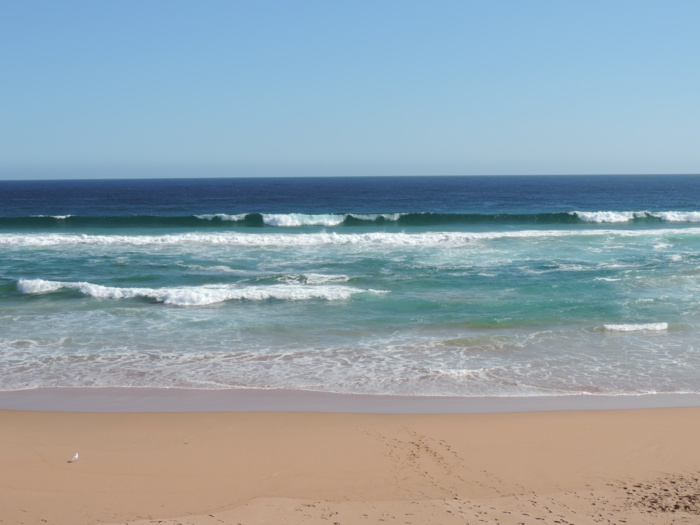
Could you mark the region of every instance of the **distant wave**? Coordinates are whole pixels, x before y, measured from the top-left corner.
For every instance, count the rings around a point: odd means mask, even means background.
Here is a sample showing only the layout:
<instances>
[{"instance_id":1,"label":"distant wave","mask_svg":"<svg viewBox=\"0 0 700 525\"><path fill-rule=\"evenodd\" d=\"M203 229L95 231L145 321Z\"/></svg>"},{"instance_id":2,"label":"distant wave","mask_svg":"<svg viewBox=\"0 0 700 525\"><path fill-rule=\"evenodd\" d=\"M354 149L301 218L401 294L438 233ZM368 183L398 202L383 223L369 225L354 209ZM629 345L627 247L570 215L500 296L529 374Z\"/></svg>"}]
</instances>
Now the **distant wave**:
<instances>
[{"instance_id":1,"label":"distant wave","mask_svg":"<svg viewBox=\"0 0 700 525\"><path fill-rule=\"evenodd\" d=\"M660 212L640 211L609 211L587 212L577 211L572 213L576 215L579 219L585 222L606 223L635 222L689 222L691 223L700 222L700 212L694 211L664 211Z\"/></svg>"},{"instance_id":2,"label":"distant wave","mask_svg":"<svg viewBox=\"0 0 700 525\"><path fill-rule=\"evenodd\" d=\"M416 233L388 232L344 233L338 232L292 233L202 232L177 233L158 235L116 235L69 233L22 233L0 234L0 246L37 247L62 246L103 246L118 245L141 246L236 246L258 247L273 246L289 247L335 245L355 245L418 246L459 246L472 242L502 239L542 239L562 237L602 236L633 237L679 235L700 235L700 228L680 229L612 230L595 229L581 230L529 230L474 232L422 232Z\"/></svg>"},{"instance_id":3,"label":"distant wave","mask_svg":"<svg viewBox=\"0 0 700 525\"><path fill-rule=\"evenodd\" d=\"M700 211L572 211L529 214L507 214L434 213L430 212L361 214L350 213L308 214L301 213L271 214L252 213L232 214L221 213L180 216L143 215L135 216L88 216L66 215L14 217L0 217L0 228L41 228L46 229L89 228L175 228L296 227L315 227L408 226L434 226L454 224L571 224L598 223L700 223Z\"/></svg>"},{"instance_id":4,"label":"distant wave","mask_svg":"<svg viewBox=\"0 0 700 525\"><path fill-rule=\"evenodd\" d=\"M17 284L18 291L27 294L45 294L57 292L61 290L76 290L84 295L98 299L126 299L141 298L176 306L202 306L234 300L261 301L272 300L298 301L309 300L346 300L359 293L386 293L378 290L366 290L343 286L316 286L296 284L242 287L235 285L212 285L154 288L126 288L105 286L86 282L66 282L37 279L20 279Z\"/></svg>"}]
</instances>

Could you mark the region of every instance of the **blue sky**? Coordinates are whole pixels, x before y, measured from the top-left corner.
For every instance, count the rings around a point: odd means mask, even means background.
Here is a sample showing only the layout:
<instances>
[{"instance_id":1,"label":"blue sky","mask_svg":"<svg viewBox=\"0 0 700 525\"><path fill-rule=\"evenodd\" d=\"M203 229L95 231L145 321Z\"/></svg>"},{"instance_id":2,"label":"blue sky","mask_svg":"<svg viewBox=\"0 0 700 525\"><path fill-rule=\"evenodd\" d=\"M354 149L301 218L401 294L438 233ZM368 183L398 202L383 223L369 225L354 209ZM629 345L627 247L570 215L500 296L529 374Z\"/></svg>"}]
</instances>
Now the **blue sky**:
<instances>
[{"instance_id":1,"label":"blue sky","mask_svg":"<svg viewBox=\"0 0 700 525\"><path fill-rule=\"evenodd\" d=\"M7 0L0 15L0 178L183 176L213 176L650 173L700 173L700 2L694 1L398 1L191 1L169 0L59 1Z\"/></svg>"}]
</instances>

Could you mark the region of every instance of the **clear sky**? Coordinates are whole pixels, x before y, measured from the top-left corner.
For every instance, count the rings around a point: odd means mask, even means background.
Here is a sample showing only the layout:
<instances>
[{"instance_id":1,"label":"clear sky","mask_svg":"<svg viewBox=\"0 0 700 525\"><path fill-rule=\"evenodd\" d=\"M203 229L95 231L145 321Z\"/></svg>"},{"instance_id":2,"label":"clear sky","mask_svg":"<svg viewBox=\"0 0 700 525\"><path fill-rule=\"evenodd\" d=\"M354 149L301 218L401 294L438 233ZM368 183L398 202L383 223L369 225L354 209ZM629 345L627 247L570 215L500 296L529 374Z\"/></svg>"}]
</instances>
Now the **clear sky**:
<instances>
[{"instance_id":1,"label":"clear sky","mask_svg":"<svg viewBox=\"0 0 700 525\"><path fill-rule=\"evenodd\" d=\"M168 0L4 0L0 12L0 178L187 176L655 173L700 173L700 1L623 0L549 1L521 0L445 1L377 0L196 1Z\"/></svg>"}]
</instances>

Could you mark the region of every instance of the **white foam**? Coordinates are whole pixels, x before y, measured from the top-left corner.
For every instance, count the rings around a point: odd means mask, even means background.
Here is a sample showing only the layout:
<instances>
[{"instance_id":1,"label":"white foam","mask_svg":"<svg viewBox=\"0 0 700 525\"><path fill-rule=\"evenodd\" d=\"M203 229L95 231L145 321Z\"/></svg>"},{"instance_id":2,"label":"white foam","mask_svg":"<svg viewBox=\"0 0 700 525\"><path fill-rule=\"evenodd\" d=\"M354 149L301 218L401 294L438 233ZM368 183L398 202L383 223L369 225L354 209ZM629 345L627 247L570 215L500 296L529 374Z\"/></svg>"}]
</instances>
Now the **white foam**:
<instances>
[{"instance_id":1,"label":"white foam","mask_svg":"<svg viewBox=\"0 0 700 525\"><path fill-rule=\"evenodd\" d=\"M196 215L195 217L199 219L206 220L211 220L216 219L224 221L240 221L246 218L246 214L235 214L233 215L220 213L218 214L212 214Z\"/></svg>"},{"instance_id":2,"label":"white foam","mask_svg":"<svg viewBox=\"0 0 700 525\"><path fill-rule=\"evenodd\" d=\"M397 221L401 217L405 215L400 213L395 213L391 214L349 214L353 217L362 220L370 221L374 221L380 218L389 221Z\"/></svg>"},{"instance_id":3,"label":"white foam","mask_svg":"<svg viewBox=\"0 0 700 525\"><path fill-rule=\"evenodd\" d=\"M565 264L561 263L557 265L556 270L563 271L570 271L574 272L583 271L588 271L592 268L577 264Z\"/></svg>"},{"instance_id":4,"label":"white foam","mask_svg":"<svg viewBox=\"0 0 700 525\"><path fill-rule=\"evenodd\" d=\"M653 217L665 222L700 222L700 212L696 211L664 211L660 212L640 211L603 211L591 212L578 211L574 212L570 212L586 222L605 223L617 223L628 222L638 218Z\"/></svg>"},{"instance_id":5,"label":"white foam","mask_svg":"<svg viewBox=\"0 0 700 525\"><path fill-rule=\"evenodd\" d=\"M343 286L324 286L282 285L239 287L235 285L208 285L193 287L137 288L124 288L104 286L87 282L70 282L48 281L40 279L19 279L18 288L22 293L34 294L54 292L63 289L73 289L96 299L127 299L141 297L176 306L203 306L233 300L262 301L274 299L292 301L315 300L325 300L329 301L346 300L358 293L369 293L378 294L387 292L380 290L366 290Z\"/></svg>"},{"instance_id":6,"label":"white foam","mask_svg":"<svg viewBox=\"0 0 700 525\"><path fill-rule=\"evenodd\" d=\"M331 275L315 274L311 273L305 275L306 279L306 283L312 285L321 285L329 283L338 282L347 282L349 279L349 277L345 275Z\"/></svg>"},{"instance_id":7,"label":"white foam","mask_svg":"<svg viewBox=\"0 0 700 525\"><path fill-rule=\"evenodd\" d=\"M481 380L490 379L491 374L498 369L487 368L469 369L450 369L432 368L428 370L432 375L441 376L445 376L457 379L483 379Z\"/></svg>"},{"instance_id":8,"label":"white foam","mask_svg":"<svg viewBox=\"0 0 700 525\"><path fill-rule=\"evenodd\" d=\"M636 217L643 217L646 212L625 212L605 211L591 212L575 211L577 212L572 212L582 220L587 222L604 223L615 223L628 222L632 220Z\"/></svg>"},{"instance_id":9,"label":"white foam","mask_svg":"<svg viewBox=\"0 0 700 525\"><path fill-rule=\"evenodd\" d=\"M292 283L300 283L310 285L322 285L330 283L347 282L350 278L345 275L331 275L310 273L301 275L293 274L285 275L279 279L283 282Z\"/></svg>"},{"instance_id":10,"label":"white foam","mask_svg":"<svg viewBox=\"0 0 700 525\"><path fill-rule=\"evenodd\" d=\"M460 246L471 242L510 238L517 239L540 239L570 237L589 237L593 236L634 237L674 235L700 235L700 228L685 228L681 229L625 230L534 230L487 232L430 232L416 233L394 232L375 232L346 234L333 232L302 233L298 234L280 233L241 233L235 232L201 233L197 232L161 235L97 235L62 233L0 234L0 246L34 246L38 247L53 246L97 245L160 246L192 246L196 245L219 246L246 246L251 247L274 246L366 245L411 246Z\"/></svg>"},{"instance_id":11,"label":"white foam","mask_svg":"<svg viewBox=\"0 0 700 525\"><path fill-rule=\"evenodd\" d=\"M282 227L291 227L314 226L333 227L342 224L349 215L361 220L373 221L379 218L391 221L395 221L402 216L398 213L390 214L313 214L292 213L288 214L261 214L263 223L269 226ZM248 214L229 214L219 213L217 214L210 214L196 215L198 219L209 220L218 219L224 221L241 221L245 219Z\"/></svg>"},{"instance_id":12,"label":"white foam","mask_svg":"<svg viewBox=\"0 0 700 525\"><path fill-rule=\"evenodd\" d=\"M319 226L330 227L342 224L346 217L345 215L330 214L318 215L310 215L294 213L295 214L263 214L263 222L269 226L288 227L311 226Z\"/></svg>"},{"instance_id":13,"label":"white foam","mask_svg":"<svg viewBox=\"0 0 700 525\"><path fill-rule=\"evenodd\" d=\"M670 222L700 222L700 212L694 211L690 212L686 211L668 211L664 212L658 212L650 213L650 215L657 217L665 221Z\"/></svg>"},{"instance_id":14,"label":"white foam","mask_svg":"<svg viewBox=\"0 0 700 525\"><path fill-rule=\"evenodd\" d=\"M53 281L49 281L41 279L19 279L17 286L19 291L26 294L39 294L55 292L63 287L62 283Z\"/></svg>"},{"instance_id":15,"label":"white foam","mask_svg":"<svg viewBox=\"0 0 700 525\"><path fill-rule=\"evenodd\" d=\"M662 331L668 329L668 323L664 322L658 323L634 324L608 324L604 325L604 328L609 331L623 332L646 331Z\"/></svg>"}]
</instances>

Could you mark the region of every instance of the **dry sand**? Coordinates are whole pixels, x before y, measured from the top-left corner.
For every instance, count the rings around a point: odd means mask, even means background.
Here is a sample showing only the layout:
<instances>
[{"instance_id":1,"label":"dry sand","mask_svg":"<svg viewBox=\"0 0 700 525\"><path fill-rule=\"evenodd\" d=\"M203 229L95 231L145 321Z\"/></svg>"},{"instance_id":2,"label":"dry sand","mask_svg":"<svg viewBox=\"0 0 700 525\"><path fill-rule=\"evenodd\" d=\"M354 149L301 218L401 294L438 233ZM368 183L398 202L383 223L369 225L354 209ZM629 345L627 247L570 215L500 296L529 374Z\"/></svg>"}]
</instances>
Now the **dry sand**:
<instances>
[{"instance_id":1,"label":"dry sand","mask_svg":"<svg viewBox=\"0 0 700 525\"><path fill-rule=\"evenodd\" d=\"M483 414L444 414L416 415L309 413L80 413L0 411L0 524L95 524L100 523L225 524L449 524L453 523L552 524L624 523L631 524L700 523L700 408ZM67 463L76 451L81 455L76 463Z\"/></svg>"}]
</instances>

